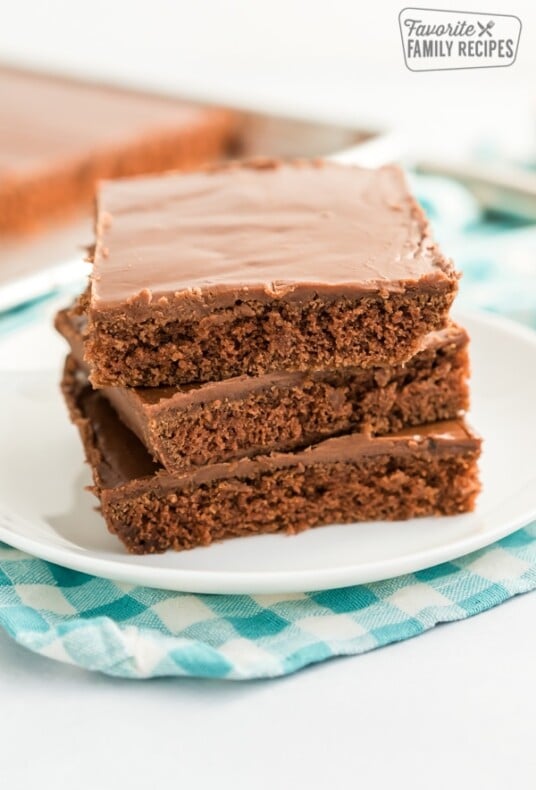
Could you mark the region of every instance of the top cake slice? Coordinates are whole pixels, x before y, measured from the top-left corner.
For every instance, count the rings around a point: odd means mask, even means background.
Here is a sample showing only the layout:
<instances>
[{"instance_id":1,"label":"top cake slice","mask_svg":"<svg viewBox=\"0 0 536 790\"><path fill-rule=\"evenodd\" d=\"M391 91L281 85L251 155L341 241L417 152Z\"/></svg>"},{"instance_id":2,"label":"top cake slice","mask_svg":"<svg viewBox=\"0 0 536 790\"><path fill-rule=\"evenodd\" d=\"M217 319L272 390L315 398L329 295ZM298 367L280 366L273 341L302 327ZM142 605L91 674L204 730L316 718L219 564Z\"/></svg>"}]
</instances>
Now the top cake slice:
<instances>
[{"instance_id":1,"label":"top cake slice","mask_svg":"<svg viewBox=\"0 0 536 790\"><path fill-rule=\"evenodd\" d=\"M218 380L242 374L256 375L274 371L399 364L411 356L427 333L444 326L457 286L457 272L431 239L425 215L408 190L402 171L394 166L371 170L316 161L279 162L258 161L225 166L194 173L119 180L102 184L98 197L93 273L86 302L88 325L85 351L95 385L154 386Z\"/></svg>"}]
</instances>

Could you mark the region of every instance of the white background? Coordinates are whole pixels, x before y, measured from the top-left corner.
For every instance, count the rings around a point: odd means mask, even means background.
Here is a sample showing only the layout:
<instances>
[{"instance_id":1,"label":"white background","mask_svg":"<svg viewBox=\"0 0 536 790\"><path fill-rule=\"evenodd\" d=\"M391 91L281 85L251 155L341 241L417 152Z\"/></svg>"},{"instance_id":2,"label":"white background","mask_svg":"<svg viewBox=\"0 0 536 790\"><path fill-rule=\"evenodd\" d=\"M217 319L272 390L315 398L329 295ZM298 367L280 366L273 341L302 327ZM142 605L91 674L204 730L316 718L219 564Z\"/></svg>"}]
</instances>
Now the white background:
<instances>
[{"instance_id":1,"label":"white background","mask_svg":"<svg viewBox=\"0 0 536 790\"><path fill-rule=\"evenodd\" d=\"M138 788L175 786L236 788L301 787L523 788L535 786L534 733L535 595L527 595L471 620L434 629L424 636L356 658L335 660L283 680L242 684L189 681L124 682L92 675L28 654L0 633L0 786L7 788ZM404 3L295 0L208 0L132 2L53 0L1 0L0 5L0 58L203 97L362 122L376 121L404 132L416 152L430 147L436 154L460 150L477 140L517 156L533 150L536 133L536 5L531 1L473 6L442 0L439 7L518 14L524 22L517 63L509 69L427 74L410 73L404 68L397 17Z\"/></svg>"},{"instance_id":2,"label":"white background","mask_svg":"<svg viewBox=\"0 0 536 790\"><path fill-rule=\"evenodd\" d=\"M304 112L311 109L358 121L376 120L409 130L421 152L423 145L453 146L466 137L484 139L499 138L514 153L536 135L536 4L531 0L482 2L472 5L456 0L439 0L438 7L518 14L523 25L517 61L511 68L432 73L410 73L404 66L398 19L401 8L413 5L429 6L429 1L343 0L143 0L0 0L0 58L73 71L81 74L200 96Z\"/></svg>"}]
</instances>

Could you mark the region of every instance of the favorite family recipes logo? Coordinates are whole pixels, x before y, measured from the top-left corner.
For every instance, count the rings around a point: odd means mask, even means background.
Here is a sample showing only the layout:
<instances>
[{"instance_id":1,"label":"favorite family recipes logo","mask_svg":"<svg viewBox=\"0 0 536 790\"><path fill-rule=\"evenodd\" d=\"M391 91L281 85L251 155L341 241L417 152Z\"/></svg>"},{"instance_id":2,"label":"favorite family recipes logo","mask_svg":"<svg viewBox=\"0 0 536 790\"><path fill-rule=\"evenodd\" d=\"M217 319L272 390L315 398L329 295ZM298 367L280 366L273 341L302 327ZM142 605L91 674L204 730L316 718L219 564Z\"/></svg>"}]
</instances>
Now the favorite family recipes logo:
<instances>
[{"instance_id":1,"label":"favorite family recipes logo","mask_svg":"<svg viewBox=\"0 0 536 790\"><path fill-rule=\"evenodd\" d=\"M464 12L417 8L404 8L399 15L399 23L406 66L413 71L426 71L477 68L504 67L512 65L516 58L521 30L521 20L513 15Z\"/></svg>"}]
</instances>

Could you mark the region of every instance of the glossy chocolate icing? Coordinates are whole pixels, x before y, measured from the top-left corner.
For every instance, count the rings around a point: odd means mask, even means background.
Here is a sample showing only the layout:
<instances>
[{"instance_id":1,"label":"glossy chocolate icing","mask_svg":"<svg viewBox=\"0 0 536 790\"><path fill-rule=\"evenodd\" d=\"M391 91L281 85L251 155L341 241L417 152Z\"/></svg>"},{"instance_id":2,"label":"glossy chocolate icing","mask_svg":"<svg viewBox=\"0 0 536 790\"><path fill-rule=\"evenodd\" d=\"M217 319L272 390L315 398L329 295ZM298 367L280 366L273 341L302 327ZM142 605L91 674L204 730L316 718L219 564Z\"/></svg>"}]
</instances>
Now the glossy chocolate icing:
<instances>
[{"instance_id":1,"label":"glossy chocolate icing","mask_svg":"<svg viewBox=\"0 0 536 790\"><path fill-rule=\"evenodd\" d=\"M318 161L275 162L259 161L207 169L202 172L118 180L102 184L98 199L97 232L89 315L110 311L165 312L172 305L176 313L203 314L215 308L252 300L305 300L321 294L330 297L417 289L428 290L451 288L456 275L431 238L425 215L409 192L402 171L394 165L371 170Z\"/></svg>"}]
</instances>

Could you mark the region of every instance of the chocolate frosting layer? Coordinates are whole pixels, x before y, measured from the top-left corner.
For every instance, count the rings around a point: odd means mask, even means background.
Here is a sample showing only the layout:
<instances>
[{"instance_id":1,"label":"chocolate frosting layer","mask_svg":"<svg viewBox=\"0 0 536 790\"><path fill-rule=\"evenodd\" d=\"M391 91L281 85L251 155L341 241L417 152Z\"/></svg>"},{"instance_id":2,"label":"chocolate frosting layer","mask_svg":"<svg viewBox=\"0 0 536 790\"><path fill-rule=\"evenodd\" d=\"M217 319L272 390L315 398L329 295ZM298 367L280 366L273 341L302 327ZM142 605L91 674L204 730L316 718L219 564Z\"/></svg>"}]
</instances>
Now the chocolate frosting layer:
<instances>
[{"instance_id":1,"label":"chocolate frosting layer","mask_svg":"<svg viewBox=\"0 0 536 790\"><path fill-rule=\"evenodd\" d=\"M372 170L318 161L275 162L259 161L215 168L195 173L118 180L102 184L98 199L97 232L90 307L90 312L136 305L143 309L166 309L171 301L192 314L244 300L298 300L318 294L338 295L398 291L413 287L432 290L451 287L457 275L431 239L425 215L409 192L402 171L395 165Z\"/></svg>"},{"instance_id":2,"label":"chocolate frosting layer","mask_svg":"<svg viewBox=\"0 0 536 790\"><path fill-rule=\"evenodd\" d=\"M144 446L120 420L107 399L97 390L92 390L83 372L79 371L70 382L67 376L64 380L64 388L68 393L71 411L76 421L84 420L89 421L98 453L96 473L102 489L123 491L137 489L166 491L206 484L214 481L235 478L245 479L282 468L350 462L358 462L367 457L383 455L398 456L421 454L438 454L479 450L481 441L462 420L442 422L405 430L393 435L372 438L364 433L350 434L326 440L299 452L281 453L242 459L233 462L208 465L197 470L179 475L171 475L153 461Z\"/></svg>"}]
</instances>

